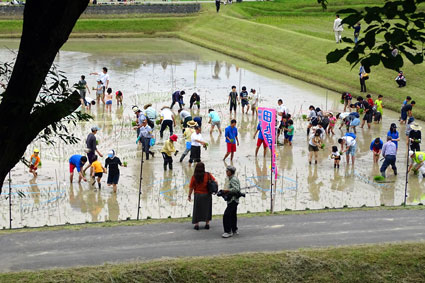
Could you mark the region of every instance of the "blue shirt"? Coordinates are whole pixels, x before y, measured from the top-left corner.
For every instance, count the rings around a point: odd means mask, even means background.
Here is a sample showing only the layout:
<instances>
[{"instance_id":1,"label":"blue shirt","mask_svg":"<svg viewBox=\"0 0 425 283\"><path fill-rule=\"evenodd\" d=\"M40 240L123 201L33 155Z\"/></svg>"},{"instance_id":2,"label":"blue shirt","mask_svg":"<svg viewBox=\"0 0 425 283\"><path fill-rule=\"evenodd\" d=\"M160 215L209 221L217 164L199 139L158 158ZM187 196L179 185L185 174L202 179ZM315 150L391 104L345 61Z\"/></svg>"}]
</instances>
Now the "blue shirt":
<instances>
[{"instance_id":1,"label":"blue shirt","mask_svg":"<svg viewBox=\"0 0 425 283\"><path fill-rule=\"evenodd\" d=\"M260 123L259 123L257 127L258 132L259 130L258 139L264 140L264 139L261 128Z\"/></svg>"},{"instance_id":2,"label":"blue shirt","mask_svg":"<svg viewBox=\"0 0 425 283\"><path fill-rule=\"evenodd\" d=\"M140 126L145 119L146 121L146 116L142 113L140 113L138 118L138 122Z\"/></svg>"},{"instance_id":3,"label":"blue shirt","mask_svg":"<svg viewBox=\"0 0 425 283\"><path fill-rule=\"evenodd\" d=\"M383 145L383 142L380 138L379 142L380 140L379 144L375 144L375 140L372 141L370 145L370 150L376 149L380 149L378 150L382 149Z\"/></svg>"},{"instance_id":4,"label":"blue shirt","mask_svg":"<svg viewBox=\"0 0 425 283\"><path fill-rule=\"evenodd\" d=\"M69 159L69 163L73 164L77 168L77 172L80 172L81 170L81 160L82 156L80 155L74 155Z\"/></svg>"},{"instance_id":5,"label":"blue shirt","mask_svg":"<svg viewBox=\"0 0 425 283\"><path fill-rule=\"evenodd\" d=\"M387 156L396 156L397 150L396 146L395 146L394 142L390 141L387 141L383 146L382 153L384 157Z\"/></svg>"},{"instance_id":6,"label":"blue shirt","mask_svg":"<svg viewBox=\"0 0 425 283\"><path fill-rule=\"evenodd\" d=\"M213 111L209 113L209 117L210 117L212 122L220 122L220 118L217 112L215 111Z\"/></svg>"},{"instance_id":7,"label":"blue shirt","mask_svg":"<svg viewBox=\"0 0 425 283\"><path fill-rule=\"evenodd\" d=\"M235 144L236 142L236 137L238 136L238 132L236 127L232 128L231 126L227 126L225 130L225 139L227 143L230 143ZM228 140L233 140L232 142Z\"/></svg>"},{"instance_id":8,"label":"blue shirt","mask_svg":"<svg viewBox=\"0 0 425 283\"><path fill-rule=\"evenodd\" d=\"M395 133L390 133L392 132L388 131L387 136L391 136L393 140L394 139L398 139L399 138L399 134L397 130ZM396 148L398 148L398 141L393 141L395 140L391 141L396 145Z\"/></svg>"},{"instance_id":9,"label":"blue shirt","mask_svg":"<svg viewBox=\"0 0 425 283\"><path fill-rule=\"evenodd\" d=\"M146 126L142 126L140 129L139 137L150 138L152 138L152 131L153 131L151 127L147 125Z\"/></svg>"}]
</instances>

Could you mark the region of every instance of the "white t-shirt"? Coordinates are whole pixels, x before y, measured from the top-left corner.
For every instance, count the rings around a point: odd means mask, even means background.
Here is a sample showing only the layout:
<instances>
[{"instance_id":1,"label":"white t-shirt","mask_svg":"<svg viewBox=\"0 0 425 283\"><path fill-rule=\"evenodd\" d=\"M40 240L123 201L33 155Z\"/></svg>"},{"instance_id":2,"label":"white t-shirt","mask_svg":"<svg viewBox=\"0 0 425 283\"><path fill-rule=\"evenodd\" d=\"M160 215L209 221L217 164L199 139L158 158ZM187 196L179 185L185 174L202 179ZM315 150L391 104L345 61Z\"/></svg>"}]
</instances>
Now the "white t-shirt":
<instances>
[{"instance_id":1,"label":"white t-shirt","mask_svg":"<svg viewBox=\"0 0 425 283\"><path fill-rule=\"evenodd\" d=\"M173 114L171 110L167 108L163 109L161 112L161 116L163 119L164 120L172 120Z\"/></svg>"},{"instance_id":2,"label":"white t-shirt","mask_svg":"<svg viewBox=\"0 0 425 283\"><path fill-rule=\"evenodd\" d=\"M338 18L334 20L334 25L333 30L336 31L343 31L343 26L341 25L342 19Z\"/></svg>"},{"instance_id":3,"label":"white t-shirt","mask_svg":"<svg viewBox=\"0 0 425 283\"><path fill-rule=\"evenodd\" d=\"M317 114L315 110L311 110L308 117L310 120L317 117Z\"/></svg>"},{"instance_id":4,"label":"white t-shirt","mask_svg":"<svg viewBox=\"0 0 425 283\"><path fill-rule=\"evenodd\" d=\"M252 104L258 104L259 100L259 96L257 92L255 94L251 92L249 95L249 97L252 101Z\"/></svg>"},{"instance_id":5,"label":"white t-shirt","mask_svg":"<svg viewBox=\"0 0 425 283\"><path fill-rule=\"evenodd\" d=\"M197 134L195 131L191 136L191 145L194 146L201 146L201 144L197 142L196 141L196 140L201 141L203 141L202 135L201 133Z\"/></svg>"},{"instance_id":6,"label":"white t-shirt","mask_svg":"<svg viewBox=\"0 0 425 283\"><path fill-rule=\"evenodd\" d=\"M186 117L191 116L191 115L188 111L184 110L180 112L180 118L183 120L185 120Z\"/></svg>"},{"instance_id":7,"label":"white t-shirt","mask_svg":"<svg viewBox=\"0 0 425 283\"><path fill-rule=\"evenodd\" d=\"M284 105L283 103L281 106L280 104L277 108L277 112L279 113L283 113L287 114L287 110L285 106Z\"/></svg>"},{"instance_id":8,"label":"white t-shirt","mask_svg":"<svg viewBox=\"0 0 425 283\"><path fill-rule=\"evenodd\" d=\"M340 113L339 118L339 119L343 119L349 116L350 114L350 112L342 112L344 113Z\"/></svg>"},{"instance_id":9,"label":"white t-shirt","mask_svg":"<svg viewBox=\"0 0 425 283\"><path fill-rule=\"evenodd\" d=\"M352 137L348 136L345 136L341 138L346 141L346 146L348 147L357 145L356 144L356 140Z\"/></svg>"},{"instance_id":10,"label":"white t-shirt","mask_svg":"<svg viewBox=\"0 0 425 283\"><path fill-rule=\"evenodd\" d=\"M99 78L102 82L103 86L107 87L106 86L107 81L109 81L109 74L106 73L105 75L103 72L99 75Z\"/></svg>"}]
</instances>

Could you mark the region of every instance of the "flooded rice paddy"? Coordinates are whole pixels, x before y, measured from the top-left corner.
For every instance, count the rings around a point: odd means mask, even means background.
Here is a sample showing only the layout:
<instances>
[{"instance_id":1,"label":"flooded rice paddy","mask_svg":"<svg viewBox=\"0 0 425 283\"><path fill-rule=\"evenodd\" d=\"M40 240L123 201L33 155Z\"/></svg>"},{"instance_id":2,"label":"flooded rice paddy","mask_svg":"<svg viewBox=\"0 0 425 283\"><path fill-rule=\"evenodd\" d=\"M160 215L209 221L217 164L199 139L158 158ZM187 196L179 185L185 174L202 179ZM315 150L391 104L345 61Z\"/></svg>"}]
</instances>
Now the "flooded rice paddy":
<instances>
[{"instance_id":1,"label":"flooded rice paddy","mask_svg":"<svg viewBox=\"0 0 425 283\"><path fill-rule=\"evenodd\" d=\"M194 111L193 116L202 116L204 120L202 128L204 138L209 144L208 150L202 150L202 159L206 165L206 169L216 177L221 189L225 184L225 166L231 163L222 161L226 148L224 137L215 132L210 136L207 120L208 108L215 108L221 116L223 130L229 123L229 111L226 103L231 86L254 88L260 93L260 106L275 107L279 98L283 99L285 104L294 118L295 134L292 146L279 146L277 163L279 172L274 192L274 210L279 211L289 209L294 210L387 205L400 205L404 200L406 153L404 126L398 128L401 138L397 164L400 173L396 178L389 169L386 183L375 183L372 177L379 174L379 167L373 165L369 145L375 137L385 137L391 123L398 121L398 113L385 110L383 124L372 125L372 129L358 129L357 136L358 147L356 164L347 166L344 157L340 169L334 170L332 161L329 157L331 147L344 132L335 129L336 136L326 136L326 148L319 152L319 165L309 165L306 132L307 123L301 117L311 104L335 113L343 111L339 94L264 69L178 40L160 39L143 39L139 40L87 40L71 41L57 57L56 62L60 70L65 71L70 81L75 83L83 73L90 87L95 87L97 76L89 76L89 72L100 71L103 66L108 66L112 91L122 90L124 97L123 107L117 107L114 101L111 113L106 112L102 104L94 106L91 111L95 121L79 124L71 130L82 140L78 145L68 145L59 142L54 146L47 146L37 142L29 146L26 155L28 159L34 147L40 148L42 164L38 178L34 179L22 162L11 171L12 189L12 215L14 228L62 224L135 219L137 215L138 190L140 178L141 148L135 144L136 134L131 125L134 118L131 107L152 103L157 110L171 102L171 92L184 88L187 94L184 100L188 106L190 94L197 92L201 97L201 109ZM187 201L188 185L194 170L188 164L188 158L182 163L178 162L178 157L174 157L174 170L164 172L160 152L163 142L156 127L155 158L144 162L140 215L141 219L152 218L185 217L192 214L192 203ZM242 185L248 193L241 201L239 212L262 212L270 209L270 156L263 158L261 148L258 159L254 157L256 142L253 138L258 119L250 114L242 115L238 107L237 120L240 143L233 162ZM98 191L88 183L69 183L68 160L72 154L84 154L85 138L94 124L101 128L97 135L100 150L105 156L110 149L114 149L122 161L128 162L128 168L122 168L118 191L115 195L111 188L106 186L106 175L102 179L103 187ZM425 192L422 179L412 175L409 179L407 204L417 204L425 200ZM0 227L9 227L9 213L8 184L4 183L0 200ZM213 214L222 214L226 205L222 198L213 197ZM180 138L177 147L181 154L184 150L181 129L178 125L176 132ZM14 56L4 47L0 52L2 60L11 60ZM2 42L2 46L16 48L17 42ZM89 97L95 96L92 89Z\"/></svg>"}]
</instances>

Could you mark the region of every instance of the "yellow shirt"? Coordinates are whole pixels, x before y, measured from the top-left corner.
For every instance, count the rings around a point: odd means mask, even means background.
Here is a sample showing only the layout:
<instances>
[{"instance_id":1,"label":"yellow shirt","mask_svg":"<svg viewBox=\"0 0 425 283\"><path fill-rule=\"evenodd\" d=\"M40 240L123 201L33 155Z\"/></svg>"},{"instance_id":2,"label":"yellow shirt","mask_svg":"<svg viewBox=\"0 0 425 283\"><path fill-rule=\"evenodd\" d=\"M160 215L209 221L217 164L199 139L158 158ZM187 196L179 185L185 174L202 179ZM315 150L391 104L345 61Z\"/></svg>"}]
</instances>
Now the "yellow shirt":
<instances>
[{"instance_id":1,"label":"yellow shirt","mask_svg":"<svg viewBox=\"0 0 425 283\"><path fill-rule=\"evenodd\" d=\"M167 140L167 142L166 140L162 149L161 152L166 154L167 155L171 157L172 153L176 152L176 150L174 146L174 143L169 140Z\"/></svg>"},{"instance_id":2,"label":"yellow shirt","mask_svg":"<svg viewBox=\"0 0 425 283\"><path fill-rule=\"evenodd\" d=\"M191 136L195 131L194 129L190 128L186 128L185 130L184 137L186 142L191 142Z\"/></svg>"},{"instance_id":3,"label":"yellow shirt","mask_svg":"<svg viewBox=\"0 0 425 283\"><path fill-rule=\"evenodd\" d=\"M92 167L94 168L94 172L96 173L100 173L103 172L103 169L101 164L100 161L94 161L91 166Z\"/></svg>"}]
</instances>

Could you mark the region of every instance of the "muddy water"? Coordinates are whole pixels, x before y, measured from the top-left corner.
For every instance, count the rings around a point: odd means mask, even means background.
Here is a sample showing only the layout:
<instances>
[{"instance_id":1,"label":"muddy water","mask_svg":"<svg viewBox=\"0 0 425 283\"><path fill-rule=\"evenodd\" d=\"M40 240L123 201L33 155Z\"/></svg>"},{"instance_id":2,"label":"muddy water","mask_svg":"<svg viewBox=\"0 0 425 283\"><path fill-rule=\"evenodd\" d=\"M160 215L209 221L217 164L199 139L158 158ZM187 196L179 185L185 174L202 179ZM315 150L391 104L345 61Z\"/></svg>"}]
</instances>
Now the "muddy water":
<instances>
[{"instance_id":1,"label":"muddy water","mask_svg":"<svg viewBox=\"0 0 425 283\"><path fill-rule=\"evenodd\" d=\"M372 177L379 174L379 167L372 164L372 156L369 150L370 141L379 136L385 138L390 123L398 121L398 114L384 109L384 120L382 124L372 125L372 129L359 129L357 135L358 147L356 164L347 166L344 157L339 170L335 170L329 156L331 147L344 132L336 130L336 135L325 137L326 148L319 153L319 164L309 166L306 133L306 122L301 118L310 104L335 112L342 110L338 94L177 40L122 40L94 41L71 41L55 59L60 69L66 72L70 82L77 82L81 74L85 74L90 88L95 86L96 76L89 76L89 72L100 71L103 66L109 67L111 88L124 92L124 107L116 107L115 100L110 114L100 105L95 106L91 111L95 121L79 124L71 130L83 140L78 145L69 145L59 142L53 148L36 142L28 148L26 155L28 159L34 146L40 148L42 163L38 177L35 181L23 164L19 164L11 171L12 187L12 209L13 227L53 225L58 224L133 219L137 217L137 205L141 166L141 148L135 144L136 134L131 125L133 117L130 106L152 103L157 110L164 105L169 105L172 91L183 88L188 95L195 91L201 95L201 109L192 114L203 117L203 135L210 145L207 150L202 150L202 159L206 164L206 169L216 177L221 188L225 185L225 166L231 162L222 162L226 149L224 137L215 132L210 137L207 116L208 107L216 109L221 116L223 128L229 124L227 97L232 85L258 89L261 99L260 106L275 107L279 98L283 99L285 104L294 117L295 134L292 146L278 146L278 165L279 175L276 181L274 200L274 210L296 210L362 206L401 205L404 197L406 151L403 125L398 129L402 138L398 154L399 176L395 177L389 169L387 183L377 184ZM155 158L143 163L143 173L140 215L142 219L150 218L184 217L192 214L192 203L187 201L188 185L194 169L188 166L188 158L182 164L174 156L174 170L163 172L160 151L163 143L156 128ZM258 119L250 114L242 115L239 107L237 117L240 143L233 162L242 185L246 187L247 197L240 200L239 212L270 210L270 156L262 158L262 148L257 159L254 155L256 142L253 138ZM85 138L94 124L102 128L97 135L100 151L105 155L111 149L115 149L120 160L128 162L128 168L121 168L121 176L117 194L113 193L111 188L106 186L106 175L102 179L103 187L99 191L87 183L69 183L68 160L72 154L83 154ZM410 176L407 203L416 204L425 200L425 192L422 180L415 176ZM8 186L4 184L0 202L0 227L8 227L9 220L7 192ZM213 214L222 214L226 205L221 198L213 197ZM7 49L0 49L1 58L8 61L13 57ZM176 146L180 153L184 150L184 141L179 141ZM16 47L16 42L2 42L1 46ZM181 138L181 129L179 125L175 131ZM189 95L184 100L189 105Z\"/></svg>"}]
</instances>

